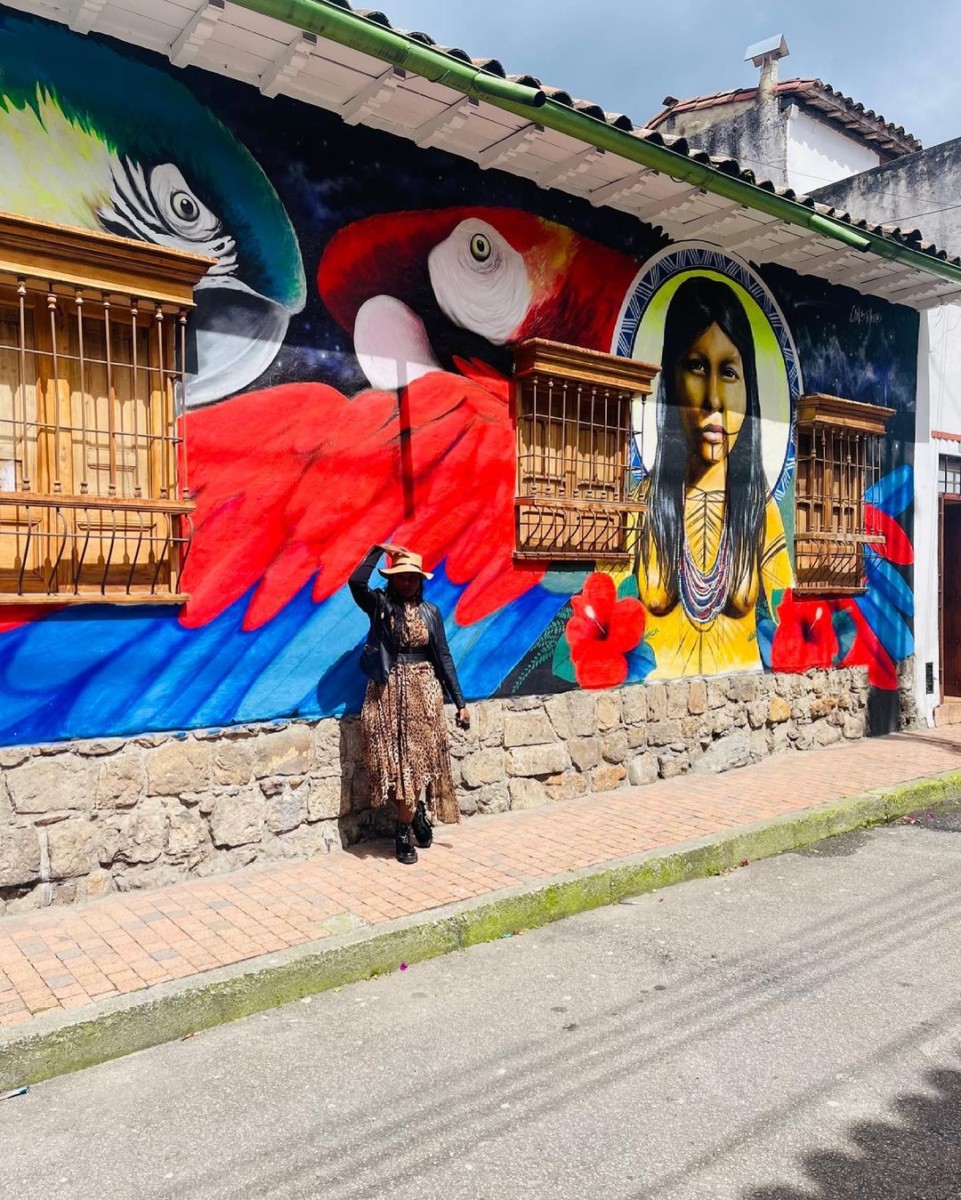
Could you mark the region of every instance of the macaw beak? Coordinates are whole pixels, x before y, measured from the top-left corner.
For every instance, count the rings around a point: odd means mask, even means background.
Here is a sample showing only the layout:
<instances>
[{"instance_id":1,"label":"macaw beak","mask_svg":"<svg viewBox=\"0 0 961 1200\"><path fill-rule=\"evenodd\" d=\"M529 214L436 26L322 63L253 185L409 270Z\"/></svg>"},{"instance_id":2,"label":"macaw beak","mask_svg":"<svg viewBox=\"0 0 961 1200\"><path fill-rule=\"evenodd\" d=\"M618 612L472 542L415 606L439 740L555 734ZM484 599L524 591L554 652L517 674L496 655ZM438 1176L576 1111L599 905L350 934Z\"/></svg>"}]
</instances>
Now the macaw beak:
<instances>
[{"instance_id":1,"label":"macaw beak","mask_svg":"<svg viewBox=\"0 0 961 1200\"><path fill-rule=\"evenodd\" d=\"M204 278L195 290L195 308L188 319L186 341L186 391L188 407L195 408L210 404L243 390L263 373L275 358L284 340L291 314L286 307L256 292L236 278Z\"/></svg>"}]
</instances>

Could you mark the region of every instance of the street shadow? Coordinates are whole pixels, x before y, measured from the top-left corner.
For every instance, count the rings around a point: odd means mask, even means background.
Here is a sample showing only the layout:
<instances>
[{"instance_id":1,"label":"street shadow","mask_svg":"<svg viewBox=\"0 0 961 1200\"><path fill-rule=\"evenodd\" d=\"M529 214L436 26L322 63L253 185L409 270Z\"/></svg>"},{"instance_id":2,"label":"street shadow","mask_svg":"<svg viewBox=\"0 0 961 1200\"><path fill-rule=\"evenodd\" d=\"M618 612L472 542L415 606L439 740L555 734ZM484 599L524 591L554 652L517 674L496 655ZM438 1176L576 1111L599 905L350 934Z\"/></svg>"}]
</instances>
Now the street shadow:
<instances>
[{"instance_id":1,"label":"street shadow","mask_svg":"<svg viewBox=\"0 0 961 1200\"><path fill-rule=\"evenodd\" d=\"M887 1121L862 1121L853 1125L848 1135L853 1147L849 1150L812 1150L802 1155L801 1164L811 1183L803 1188L781 1185L759 1187L741 1194L741 1200L841 1200L849 1197L861 1200L956 1200L961 1194L961 1071L952 1067L938 1067L925 1072L924 1083L931 1091L900 1096L892 1103L898 1118Z\"/></svg>"},{"instance_id":2,"label":"street shadow","mask_svg":"<svg viewBox=\"0 0 961 1200\"><path fill-rule=\"evenodd\" d=\"M906 731L902 731L897 736L902 740L908 740L920 743L926 746L932 746L947 750L953 753L961 755L961 741L942 736L933 736L929 733Z\"/></svg>"}]
</instances>

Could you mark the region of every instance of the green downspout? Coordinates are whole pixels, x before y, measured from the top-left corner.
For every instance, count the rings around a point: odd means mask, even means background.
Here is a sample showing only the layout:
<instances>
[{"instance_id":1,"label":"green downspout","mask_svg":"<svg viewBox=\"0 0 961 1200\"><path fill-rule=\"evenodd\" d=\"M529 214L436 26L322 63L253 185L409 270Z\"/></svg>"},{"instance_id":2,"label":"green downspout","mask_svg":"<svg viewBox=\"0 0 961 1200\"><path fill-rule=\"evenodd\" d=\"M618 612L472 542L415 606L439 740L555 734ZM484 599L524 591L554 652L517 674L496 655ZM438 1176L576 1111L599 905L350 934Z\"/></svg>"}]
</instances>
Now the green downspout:
<instances>
[{"instance_id":1,"label":"green downspout","mask_svg":"<svg viewBox=\"0 0 961 1200\"><path fill-rule=\"evenodd\" d=\"M961 267L821 215L797 203L660 146L548 98L543 91L507 80L404 36L337 4L335 0L232 0L240 6L379 59L394 66L463 93L625 159L789 223L835 239L855 249L874 254L961 284Z\"/></svg>"}]
</instances>

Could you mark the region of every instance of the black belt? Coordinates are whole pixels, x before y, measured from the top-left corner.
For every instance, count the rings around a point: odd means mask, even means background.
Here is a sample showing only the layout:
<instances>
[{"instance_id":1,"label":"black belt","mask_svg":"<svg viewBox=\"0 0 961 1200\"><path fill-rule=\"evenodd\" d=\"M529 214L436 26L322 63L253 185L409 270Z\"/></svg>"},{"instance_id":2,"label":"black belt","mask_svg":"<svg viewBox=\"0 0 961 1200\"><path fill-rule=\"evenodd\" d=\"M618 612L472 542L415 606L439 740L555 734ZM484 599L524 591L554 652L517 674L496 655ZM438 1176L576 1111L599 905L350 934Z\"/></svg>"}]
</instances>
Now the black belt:
<instances>
[{"instance_id":1,"label":"black belt","mask_svg":"<svg viewBox=\"0 0 961 1200\"><path fill-rule=\"evenodd\" d=\"M424 651L402 651L397 653L396 660L399 663L425 663L430 661L428 654Z\"/></svg>"}]
</instances>

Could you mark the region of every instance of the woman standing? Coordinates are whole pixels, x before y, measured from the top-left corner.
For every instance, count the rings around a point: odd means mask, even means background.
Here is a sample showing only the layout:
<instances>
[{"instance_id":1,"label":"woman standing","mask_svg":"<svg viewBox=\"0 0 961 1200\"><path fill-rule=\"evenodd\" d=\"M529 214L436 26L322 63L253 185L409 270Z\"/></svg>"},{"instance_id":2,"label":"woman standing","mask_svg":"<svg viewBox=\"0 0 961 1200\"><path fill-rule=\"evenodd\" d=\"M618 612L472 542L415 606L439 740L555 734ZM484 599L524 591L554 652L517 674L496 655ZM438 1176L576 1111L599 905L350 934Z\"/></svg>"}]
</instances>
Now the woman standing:
<instances>
[{"instance_id":1,"label":"woman standing","mask_svg":"<svg viewBox=\"0 0 961 1200\"><path fill-rule=\"evenodd\" d=\"M773 593L792 586L793 578L780 511L769 490L762 463L760 407L753 335L747 313L731 286L699 275L680 284L670 302L666 316L657 413L658 442L653 469L646 483L648 510L640 541L639 594L652 617L647 630L658 665L653 677L669 678L761 668L754 611L762 588L773 612Z\"/></svg>"},{"instance_id":2,"label":"woman standing","mask_svg":"<svg viewBox=\"0 0 961 1200\"><path fill-rule=\"evenodd\" d=\"M370 618L371 626L361 665L370 675L361 714L365 759L373 806L380 807L391 801L397 803L398 817L395 834L395 853L399 862L410 865L418 860L410 834L423 849L432 843L431 814L446 823L460 821L451 768L448 733L444 712L444 690L456 704L458 726L468 728L469 719L438 607L423 600L422 583L432 576L423 570L421 557L401 546L386 544L373 547L350 577L349 586L354 600ZM382 551L388 555L389 565L379 572L389 581L385 590L372 590L368 582Z\"/></svg>"}]
</instances>

